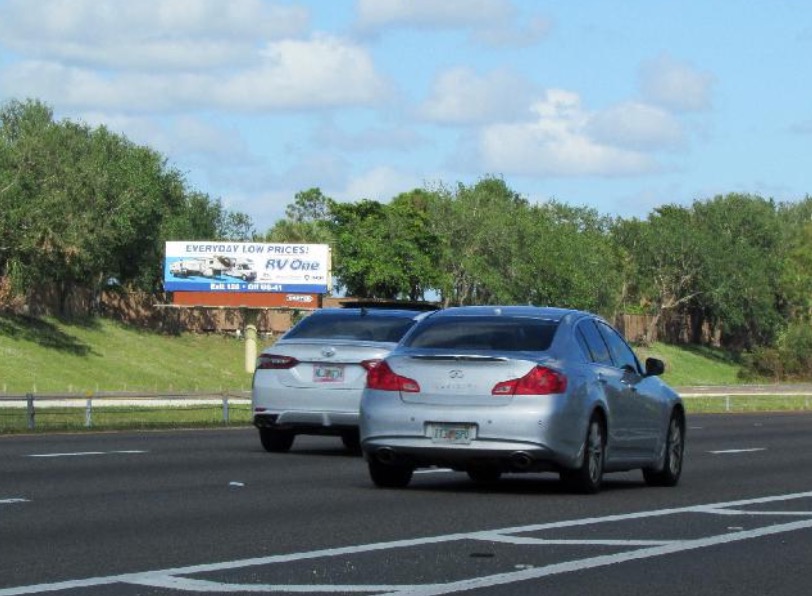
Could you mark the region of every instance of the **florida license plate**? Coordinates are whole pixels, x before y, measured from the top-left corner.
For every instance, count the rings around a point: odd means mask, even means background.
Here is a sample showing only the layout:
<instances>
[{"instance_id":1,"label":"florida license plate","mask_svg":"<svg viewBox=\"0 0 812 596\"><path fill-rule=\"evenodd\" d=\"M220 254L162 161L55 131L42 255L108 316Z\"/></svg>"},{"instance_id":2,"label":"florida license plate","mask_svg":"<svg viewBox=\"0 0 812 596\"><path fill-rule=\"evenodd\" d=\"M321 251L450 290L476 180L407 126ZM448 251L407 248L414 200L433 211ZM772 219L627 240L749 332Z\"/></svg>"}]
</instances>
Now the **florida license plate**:
<instances>
[{"instance_id":1,"label":"florida license plate","mask_svg":"<svg viewBox=\"0 0 812 596\"><path fill-rule=\"evenodd\" d=\"M313 374L313 381L317 383L340 383L344 381L344 367L333 365L329 366L323 365L314 365Z\"/></svg>"},{"instance_id":2,"label":"florida license plate","mask_svg":"<svg viewBox=\"0 0 812 596\"><path fill-rule=\"evenodd\" d=\"M468 424L435 424L428 425L428 432L429 436L434 443L469 444L475 437L475 426Z\"/></svg>"}]
</instances>

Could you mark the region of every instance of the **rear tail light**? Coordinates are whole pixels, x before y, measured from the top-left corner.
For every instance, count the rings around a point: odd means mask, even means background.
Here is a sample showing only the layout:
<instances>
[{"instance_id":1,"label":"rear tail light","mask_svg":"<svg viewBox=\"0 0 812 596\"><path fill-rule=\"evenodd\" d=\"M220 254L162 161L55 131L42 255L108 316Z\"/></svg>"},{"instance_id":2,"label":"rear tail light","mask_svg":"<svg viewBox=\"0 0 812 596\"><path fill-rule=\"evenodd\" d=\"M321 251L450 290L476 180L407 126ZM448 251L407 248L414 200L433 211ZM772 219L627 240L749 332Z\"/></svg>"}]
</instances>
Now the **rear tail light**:
<instances>
[{"instance_id":1,"label":"rear tail light","mask_svg":"<svg viewBox=\"0 0 812 596\"><path fill-rule=\"evenodd\" d=\"M536 366L523 377L497 383L492 390L492 395L544 395L562 393L566 391L567 379L562 373L542 366Z\"/></svg>"},{"instance_id":2,"label":"rear tail light","mask_svg":"<svg viewBox=\"0 0 812 596\"><path fill-rule=\"evenodd\" d=\"M295 367L299 362L297 359L289 356L276 355L272 354L262 354L258 357L256 369L289 369Z\"/></svg>"},{"instance_id":3,"label":"rear tail light","mask_svg":"<svg viewBox=\"0 0 812 596\"><path fill-rule=\"evenodd\" d=\"M381 362L369 369L367 377L367 388L385 391L416 392L420 392L420 385L414 380L394 373L386 362Z\"/></svg>"},{"instance_id":4,"label":"rear tail light","mask_svg":"<svg viewBox=\"0 0 812 596\"><path fill-rule=\"evenodd\" d=\"M383 361L380 359L371 359L369 360L365 360L360 363L362 367L368 371L370 371L381 363Z\"/></svg>"}]
</instances>

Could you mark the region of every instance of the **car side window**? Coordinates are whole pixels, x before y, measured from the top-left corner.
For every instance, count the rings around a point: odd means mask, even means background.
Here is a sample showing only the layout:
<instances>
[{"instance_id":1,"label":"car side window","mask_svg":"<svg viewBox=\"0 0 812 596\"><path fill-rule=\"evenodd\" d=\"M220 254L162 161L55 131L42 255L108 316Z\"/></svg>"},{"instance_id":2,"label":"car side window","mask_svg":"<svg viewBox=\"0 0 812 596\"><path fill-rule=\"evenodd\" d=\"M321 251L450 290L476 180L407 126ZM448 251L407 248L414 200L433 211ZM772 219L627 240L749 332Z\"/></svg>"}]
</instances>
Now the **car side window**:
<instances>
[{"instance_id":1,"label":"car side window","mask_svg":"<svg viewBox=\"0 0 812 596\"><path fill-rule=\"evenodd\" d=\"M586 355L594 362L611 366L615 366L614 365L609 349L606 343L592 320L587 320L579 324L576 329L576 333L579 343L583 340L587 347Z\"/></svg>"},{"instance_id":2,"label":"car side window","mask_svg":"<svg viewBox=\"0 0 812 596\"><path fill-rule=\"evenodd\" d=\"M619 368L623 368L640 374L640 367L637 359L634 353L619 333L607 324L599 322L598 327L608 346L615 364Z\"/></svg>"}]
</instances>

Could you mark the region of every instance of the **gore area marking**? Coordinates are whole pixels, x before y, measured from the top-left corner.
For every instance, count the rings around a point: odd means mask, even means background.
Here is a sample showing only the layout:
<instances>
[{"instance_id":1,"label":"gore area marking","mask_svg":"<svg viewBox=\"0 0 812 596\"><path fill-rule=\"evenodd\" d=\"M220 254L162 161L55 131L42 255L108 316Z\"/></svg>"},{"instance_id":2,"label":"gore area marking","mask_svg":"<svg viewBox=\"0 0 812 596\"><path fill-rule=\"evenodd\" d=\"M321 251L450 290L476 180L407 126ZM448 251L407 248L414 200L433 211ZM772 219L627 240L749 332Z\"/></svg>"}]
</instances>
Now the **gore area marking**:
<instances>
[{"instance_id":1,"label":"gore area marking","mask_svg":"<svg viewBox=\"0 0 812 596\"><path fill-rule=\"evenodd\" d=\"M147 453L147 451L137 450L120 450L118 451L92 451L82 452L60 453L30 454L27 457L42 458L71 457L94 456L99 455L122 454L140 454Z\"/></svg>"},{"instance_id":2,"label":"gore area marking","mask_svg":"<svg viewBox=\"0 0 812 596\"><path fill-rule=\"evenodd\" d=\"M709 453L716 455L736 454L745 453L750 453L755 452L766 451L766 448L749 448L745 449L736 449L722 450L710 451Z\"/></svg>"},{"instance_id":3,"label":"gore area marking","mask_svg":"<svg viewBox=\"0 0 812 596\"><path fill-rule=\"evenodd\" d=\"M0 596L16 596L48 592L71 591L83 593L89 588L119 584L123 586L141 586L181 593L357 593L381 596L433 596L503 585L696 550L802 530L812 530L812 491L768 497L571 520L429 537L359 545L158 570L0 589ZM397 562L399 554L386 551L453 543L462 541L503 542L520 548L537 549L565 544L583 546L587 552L575 552L571 560L533 567L521 565L516 570L440 583L404 584L373 583L382 571L378 566L370 574L371 584L311 583L309 575L302 577L303 583L266 584L217 581L193 576L227 571L244 570L248 579L267 567L334 558L337 570L347 565L347 558L370 553L383 553L386 558ZM603 524L673 516L680 514L701 516L720 515L758 516L761 521L775 515L774 523L747 530L742 526L727 526L727 531L714 533L690 539L632 540L599 537ZM590 538L579 540L522 536L530 532L552 533L578 527L588 527ZM758 509L753 506L803 500L809 501L795 511L771 511L769 507ZM591 554L588 548L609 545L626 549L613 554ZM631 523L628 534L633 534L637 526Z\"/></svg>"}]
</instances>

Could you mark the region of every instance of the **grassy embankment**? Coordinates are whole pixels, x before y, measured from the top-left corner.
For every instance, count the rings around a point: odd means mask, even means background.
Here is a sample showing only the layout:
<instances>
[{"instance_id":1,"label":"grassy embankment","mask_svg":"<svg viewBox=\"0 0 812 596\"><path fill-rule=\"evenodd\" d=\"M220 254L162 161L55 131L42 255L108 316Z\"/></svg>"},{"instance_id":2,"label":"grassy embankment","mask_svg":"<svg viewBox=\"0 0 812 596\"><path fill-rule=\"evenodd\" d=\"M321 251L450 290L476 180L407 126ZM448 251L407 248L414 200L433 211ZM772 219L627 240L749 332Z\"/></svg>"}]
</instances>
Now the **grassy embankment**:
<instances>
[{"instance_id":1,"label":"grassy embankment","mask_svg":"<svg viewBox=\"0 0 812 596\"><path fill-rule=\"evenodd\" d=\"M169 336L135 329L106 320L67 323L54 319L33 319L0 315L0 396L35 394L77 394L81 396L98 392L142 392L170 394L184 392L240 393L250 389L251 375L245 371L245 343L235 337L214 334ZM732 385L741 383L738 366L734 359L720 351L703 348L690 349L657 344L637 351L642 358L652 355L664 359L667 371L663 379L675 387L703 385ZM222 405L215 401L212 405L168 408L128 408L125 416L122 408L93 406L93 428L173 426L222 424ZM83 428L86 421L83 409L42 409L37 413L37 427ZM737 409L800 409L808 405L808 398L787 398L779 400L767 400L754 407L752 399ZM26 428L25 412L19 408L2 408L0 412L0 432ZM688 408L694 411L725 410L725 401L715 398L706 400L688 399ZM248 407L236 405L229 410L230 424L248 424L250 413Z\"/></svg>"},{"instance_id":2,"label":"grassy embankment","mask_svg":"<svg viewBox=\"0 0 812 596\"><path fill-rule=\"evenodd\" d=\"M0 400L13 395L75 395L83 397L102 392L180 394L188 392L210 392L214 395L228 393L237 395L250 389L251 375L245 371L245 343L231 336L187 334L172 336L135 329L102 319L68 323L51 318L33 319L0 315ZM205 404L181 405L189 401L177 400L178 405L170 408L160 406L138 407L93 406L92 428L191 426L223 424L223 409L221 400L215 399ZM36 415L36 429L85 428L85 408L54 407L44 400ZM0 408L0 432L28 430L28 422L24 408ZM249 407L243 403L229 406L229 424L248 424L250 415Z\"/></svg>"}]
</instances>

